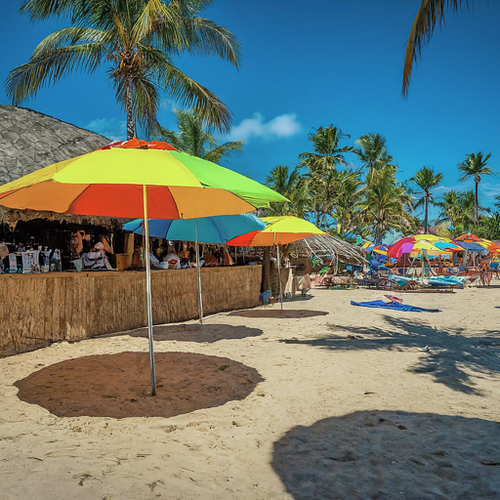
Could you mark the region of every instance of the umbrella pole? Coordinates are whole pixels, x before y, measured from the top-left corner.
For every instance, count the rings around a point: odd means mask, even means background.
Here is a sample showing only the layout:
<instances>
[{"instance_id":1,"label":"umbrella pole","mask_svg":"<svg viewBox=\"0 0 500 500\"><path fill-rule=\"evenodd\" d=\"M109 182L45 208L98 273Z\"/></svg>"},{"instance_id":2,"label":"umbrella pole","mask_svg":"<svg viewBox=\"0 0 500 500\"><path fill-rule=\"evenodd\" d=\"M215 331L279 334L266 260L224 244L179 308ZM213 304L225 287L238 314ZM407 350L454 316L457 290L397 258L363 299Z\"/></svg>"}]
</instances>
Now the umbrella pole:
<instances>
[{"instance_id":1,"label":"umbrella pole","mask_svg":"<svg viewBox=\"0 0 500 500\"><path fill-rule=\"evenodd\" d=\"M156 381L154 356L153 333L152 303L151 290L151 275L150 260L149 237L148 211L147 198L147 189L145 184L143 188L144 223L143 227L144 231L144 252L146 271L146 283L147 305L148 329L149 350L151 371L151 382L152 396L156 396Z\"/></svg>"},{"instance_id":2,"label":"umbrella pole","mask_svg":"<svg viewBox=\"0 0 500 500\"><path fill-rule=\"evenodd\" d=\"M198 238L197 223L197 219L195 219L195 227L196 249L196 258L197 278L197 282L199 302L199 323L203 325L203 305L202 300L201 277L201 271L200 267Z\"/></svg>"},{"instance_id":3,"label":"umbrella pole","mask_svg":"<svg viewBox=\"0 0 500 500\"><path fill-rule=\"evenodd\" d=\"M283 304L282 285L281 273L280 256L280 247L278 243L277 248L277 256L278 272L279 288L280 298L280 302L281 310L283 310Z\"/></svg>"}]
</instances>

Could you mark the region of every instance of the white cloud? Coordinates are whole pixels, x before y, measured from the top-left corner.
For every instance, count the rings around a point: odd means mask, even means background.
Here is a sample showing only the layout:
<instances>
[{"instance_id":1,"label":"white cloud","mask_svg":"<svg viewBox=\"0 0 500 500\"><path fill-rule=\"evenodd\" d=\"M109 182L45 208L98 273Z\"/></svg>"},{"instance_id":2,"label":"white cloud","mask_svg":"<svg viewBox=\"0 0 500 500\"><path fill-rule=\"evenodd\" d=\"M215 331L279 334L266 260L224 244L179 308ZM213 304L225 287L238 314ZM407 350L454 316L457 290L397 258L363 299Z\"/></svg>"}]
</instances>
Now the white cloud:
<instances>
[{"instance_id":1,"label":"white cloud","mask_svg":"<svg viewBox=\"0 0 500 500\"><path fill-rule=\"evenodd\" d=\"M239 125L233 127L226 139L230 141L238 141L240 140L247 141L252 138L262 138L266 140L270 140L289 137L294 135L301 131L301 126L297 119L297 115L294 113L280 115L265 123L264 118L261 113L255 113L252 118L247 118L241 121Z\"/></svg>"},{"instance_id":2,"label":"white cloud","mask_svg":"<svg viewBox=\"0 0 500 500\"><path fill-rule=\"evenodd\" d=\"M84 128L104 136L113 141L125 140L127 136L126 121L124 120L119 120L115 118L109 119L97 119L93 120L84 126Z\"/></svg>"}]
</instances>

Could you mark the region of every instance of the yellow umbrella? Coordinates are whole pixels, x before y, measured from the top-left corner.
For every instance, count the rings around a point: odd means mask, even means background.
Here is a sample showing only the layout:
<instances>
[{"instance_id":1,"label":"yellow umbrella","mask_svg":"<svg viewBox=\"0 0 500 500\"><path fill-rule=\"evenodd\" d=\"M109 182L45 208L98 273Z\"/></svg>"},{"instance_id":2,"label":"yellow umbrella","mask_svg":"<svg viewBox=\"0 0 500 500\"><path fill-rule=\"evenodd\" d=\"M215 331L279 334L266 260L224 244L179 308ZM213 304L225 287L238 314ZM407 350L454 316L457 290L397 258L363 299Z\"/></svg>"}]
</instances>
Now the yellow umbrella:
<instances>
[{"instance_id":1,"label":"yellow umbrella","mask_svg":"<svg viewBox=\"0 0 500 500\"><path fill-rule=\"evenodd\" d=\"M327 234L319 229L313 224L303 219L292 216L278 216L276 217L265 217L260 219L267 225L264 229L247 233L229 240L226 244L232 246L277 246L278 276L280 291L280 301L281 309L283 309L280 258L280 245L294 242L312 235Z\"/></svg>"}]
</instances>

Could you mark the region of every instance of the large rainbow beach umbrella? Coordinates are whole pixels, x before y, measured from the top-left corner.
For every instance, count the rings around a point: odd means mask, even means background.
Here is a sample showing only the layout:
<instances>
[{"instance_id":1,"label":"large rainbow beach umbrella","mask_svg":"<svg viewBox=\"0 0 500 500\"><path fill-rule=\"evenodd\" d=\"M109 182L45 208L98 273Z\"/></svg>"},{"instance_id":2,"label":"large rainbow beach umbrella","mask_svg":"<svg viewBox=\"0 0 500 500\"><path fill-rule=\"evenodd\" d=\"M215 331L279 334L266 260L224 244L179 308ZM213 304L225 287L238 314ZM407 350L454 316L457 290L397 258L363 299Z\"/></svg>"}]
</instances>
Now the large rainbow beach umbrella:
<instances>
[{"instance_id":1,"label":"large rainbow beach umbrella","mask_svg":"<svg viewBox=\"0 0 500 500\"><path fill-rule=\"evenodd\" d=\"M57 163L31 173L17 180L0 187L0 204L10 208L94 216L125 218L186 219L249 212L258 207L269 207L270 202L287 201L284 197L269 188L230 170L205 160L181 152L165 142L148 142L136 139L114 143L90 153ZM154 361L150 258L145 258L146 270L147 307L152 394L156 395L156 382ZM149 230L147 221L144 225L144 255L149 256Z\"/></svg>"}]
</instances>

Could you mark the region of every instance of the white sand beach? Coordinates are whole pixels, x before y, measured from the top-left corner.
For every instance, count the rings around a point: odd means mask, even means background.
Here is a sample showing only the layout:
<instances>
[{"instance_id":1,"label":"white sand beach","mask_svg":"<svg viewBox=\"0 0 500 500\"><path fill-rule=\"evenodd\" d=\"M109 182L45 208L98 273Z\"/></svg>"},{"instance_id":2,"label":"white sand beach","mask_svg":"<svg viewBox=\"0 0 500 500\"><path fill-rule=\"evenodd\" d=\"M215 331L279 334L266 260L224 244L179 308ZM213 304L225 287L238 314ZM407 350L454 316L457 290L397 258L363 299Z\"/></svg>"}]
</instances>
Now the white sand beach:
<instances>
[{"instance_id":1,"label":"white sand beach","mask_svg":"<svg viewBox=\"0 0 500 500\"><path fill-rule=\"evenodd\" d=\"M402 312L351 306L349 302L382 299L384 292L372 290L311 290L312 298L285 303L285 310L323 311L329 314L306 317L244 317L222 313L206 318L203 327L192 323L156 327L155 351L158 355L158 412L183 407L183 400L195 410L166 417L146 415L156 406L141 406L144 416L112 418L110 411L131 412L147 398L148 363L143 364L148 348L144 330L106 336L75 343L60 343L36 351L0 359L0 499L77 500L178 499L500 499L500 288L458 290L455 294L400 294L406 304L442 310L438 313ZM108 376L95 363L95 356L119 355L123 353L143 353L143 359L127 354L113 358L118 363ZM30 397L51 400L51 412L38 404L26 402ZM36 373L22 384L22 395L15 383ZM83 416L57 416L58 411ZM65 362L63 371L53 364ZM196 354L187 357L168 353Z\"/></svg>"}]
</instances>

